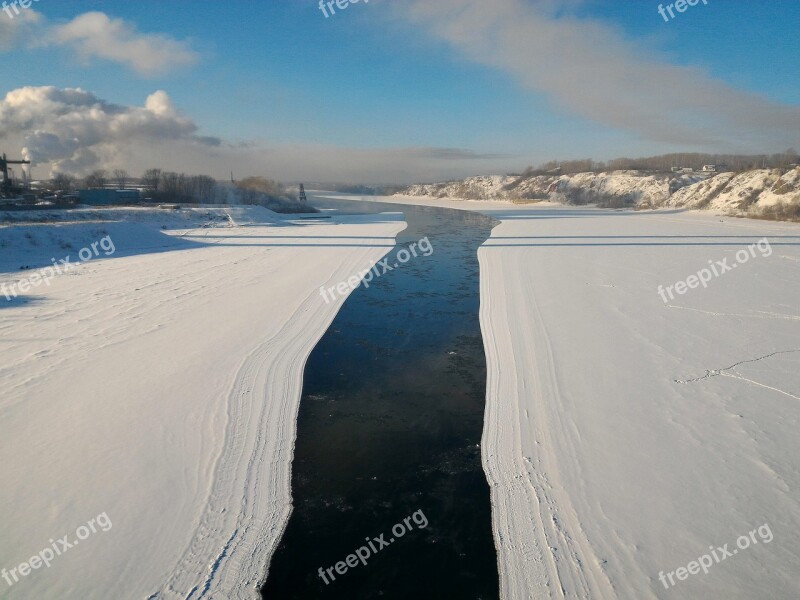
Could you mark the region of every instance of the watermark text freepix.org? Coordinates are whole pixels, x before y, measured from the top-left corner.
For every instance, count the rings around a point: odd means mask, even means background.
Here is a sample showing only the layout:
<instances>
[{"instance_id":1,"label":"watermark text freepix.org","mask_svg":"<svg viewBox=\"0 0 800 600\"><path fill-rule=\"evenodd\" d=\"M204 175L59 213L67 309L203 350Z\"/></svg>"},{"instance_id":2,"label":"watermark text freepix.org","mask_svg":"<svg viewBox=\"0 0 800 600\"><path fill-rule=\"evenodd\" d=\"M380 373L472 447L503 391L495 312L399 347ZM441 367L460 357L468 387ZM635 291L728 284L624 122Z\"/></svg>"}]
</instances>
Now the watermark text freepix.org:
<instances>
[{"instance_id":1,"label":"watermark text freepix.org","mask_svg":"<svg viewBox=\"0 0 800 600\"><path fill-rule=\"evenodd\" d=\"M351 4L357 4L361 0L320 0L319 4L319 8L323 13L326 19L330 16L328 12L332 15L336 14L335 8L342 10L346 9ZM365 4L369 2L369 0L363 0Z\"/></svg>"},{"instance_id":2,"label":"watermark text freepix.org","mask_svg":"<svg viewBox=\"0 0 800 600\"><path fill-rule=\"evenodd\" d=\"M12 2L4 1L2 3L2 10L7 14L10 19L13 19L15 15L19 15L20 11L17 5L23 8L30 8L33 2L39 2L39 0L13 0ZM12 14L12 8L14 12Z\"/></svg>"},{"instance_id":3,"label":"watermark text freepix.org","mask_svg":"<svg viewBox=\"0 0 800 600\"><path fill-rule=\"evenodd\" d=\"M110 236L107 236L78 251L79 262L71 263L69 255L57 262L55 258L51 258L52 265L44 268L26 278L8 286L4 284L0 285L0 290L9 302L18 295L17 291L24 293L28 292L32 287L37 287L44 282L49 288L51 279L57 275L71 271L75 266L99 256L98 245L103 251L105 256L109 256L115 252L115 246Z\"/></svg>"},{"instance_id":4,"label":"watermark text freepix.org","mask_svg":"<svg viewBox=\"0 0 800 600\"><path fill-rule=\"evenodd\" d=\"M339 561L333 566L326 569L319 567L318 574L327 585L336 578L334 571L339 575L344 575L348 569L356 567L359 563L366 565L369 558L402 537L408 532L412 531L411 522L417 525L418 530L427 527L428 521L422 510L418 510L393 526L391 530L393 536L389 540L385 540L385 533L373 538L366 537L367 545L359 547L355 552L347 556L344 561Z\"/></svg>"},{"instance_id":5,"label":"watermark text freepix.org","mask_svg":"<svg viewBox=\"0 0 800 600\"><path fill-rule=\"evenodd\" d=\"M733 270L740 264L744 264L756 256L756 250L760 251L763 257L771 257L772 249L769 241L766 237L753 244L736 252L735 256L736 262L728 265L728 258L718 261L708 260L710 268L704 268L698 271L696 275L689 276L686 280L678 282L665 288L662 284L658 286L658 293L665 304L668 302L667 295L669 295L669 300L675 300L673 290L682 296L690 289L695 289L701 285L706 289L711 280Z\"/></svg>"},{"instance_id":6,"label":"watermark text freepix.org","mask_svg":"<svg viewBox=\"0 0 800 600\"><path fill-rule=\"evenodd\" d=\"M327 288L323 286L319 288L319 292L327 304L338 295L345 295L363 282L365 288L368 288L373 279L382 275L407 262L413 257L418 257L417 250L421 252L422 256L429 257L433 252L433 247L427 236L417 242L413 242L406 248L401 248L396 254L394 264L390 265L390 258L385 258L365 269L334 286Z\"/></svg>"},{"instance_id":7,"label":"watermark text freepix.org","mask_svg":"<svg viewBox=\"0 0 800 600\"><path fill-rule=\"evenodd\" d=\"M88 521L86 525L80 525L75 532L75 539L69 541L69 534L56 540L52 539L49 540L50 545L39 552L24 562L13 568L0 570L0 575L10 587L19 582L21 577L26 577L34 570L39 569L44 565L49 568L53 560L77 545L98 531L107 532L112 528L112 522L104 511L96 517Z\"/></svg>"},{"instance_id":8,"label":"watermark text freepix.org","mask_svg":"<svg viewBox=\"0 0 800 600\"><path fill-rule=\"evenodd\" d=\"M677 0L673 3L667 4L666 8L661 4L658 5L658 12L663 18L665 22L668 22L676 17L673 9L679 13L682 13L686 11L689 6L693 7L697 5L701 2L705 5L709 4L707 0ZM667 17L667 13L669 14L669 18Z\"/></svg>"},{"instance_id":9,"label":"watermark text freepix.org","mask_svg":"<svg viewBox=\"0 0 800 600\"><path fill-rule=\"evenodd\" d=\"M702 570L705 575L711 566L737 554L739 550L745 550L752 544L758 544L756 533L764 544L770 543L774 537L769 525L765 523L756 529L750 531L748 535L740 535L736 541L736 548L729 549L727 543L720 547L709 546L710 554L704 554L695 560L688 563L686 567L680 567L665 574L663 571L659 572L659 579L667 590L671 585L675 586L674 576L680 581L686 580L691 575L697 574Z\"/></svg>"}]
</instances>

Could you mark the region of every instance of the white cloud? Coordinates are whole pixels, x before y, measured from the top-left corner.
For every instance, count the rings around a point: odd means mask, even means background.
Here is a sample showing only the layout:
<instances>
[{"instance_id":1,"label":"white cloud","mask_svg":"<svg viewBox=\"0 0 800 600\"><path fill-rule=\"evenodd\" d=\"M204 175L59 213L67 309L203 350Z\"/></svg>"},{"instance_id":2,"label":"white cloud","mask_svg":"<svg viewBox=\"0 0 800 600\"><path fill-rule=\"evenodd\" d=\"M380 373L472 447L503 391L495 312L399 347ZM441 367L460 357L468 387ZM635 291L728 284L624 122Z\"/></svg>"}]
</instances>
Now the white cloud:
<instances>
[{"instance_id":1,"label":"white cloud","mask_svg":"<svg viewBox=\"0 0 800 600\"><path fill-rule=\"evenodd\" d=\"M178 68L195 64L198 56L187 44L159 34L144 34L137 32L135 27L121 19L112 19L102 12L87 12L77 17L68 23L52 27L51 32L53 43L72 47L82 59L100 58L126 65L142 75L148 76L161 75Z\"/></svg>"},{"instance_id":2,"label":"white cloud","mask_svg":"<svg viewBox=\"0 0 800 600\"><path fill-rule=\"evenodd\" d=\"M580 2L573 0L558 10L552 1L496 0L486 1L460 0L409 0L391 4L399 19L407 20L447 42L469 60L497 68L511 75L524 87L545 94L556 107L613 127L633 132L654 141L747 151L772 150L795 145L800 137L800 107L781 104L755 94L738 90L705 74L700 69L673 65L648 58L654 53L626 39L620 31L600 21L575 18L568 9Z\"/></svg>"},{"instance_id":3,"label":"white cloud","mask_svg":"<svg viewBox=\"0 0 800 600\"><path fill-rule=\"evenodd\" d=\"M138 32L134 25L121 19L113 19L101 12L86 12L63 24L51 24L39 13L32 9L24 9L13 19L0 18L0 50L8 50L22 45L31 48L55 46L71 49L81 61L87 63L95 59L105 60L126 66L141 75L147 77L164 75L177 69L194 65L200 58L187 41L176 40L166 35Z\"/></svg>"},{"instance_id":4,"label":"white cloud","mask_svg":"<svg viewBox=\"0 0 800 600\"><path fill-rule=\"evenodd\" d=\"M31 34L41 27L43 20L42 16L34 10L21 10L19 15L16 15L13 19L7 18L5 13L0 13L0 50L9 50L21 44L27 39L31 39Z\"/></svg>"}]
</instances>

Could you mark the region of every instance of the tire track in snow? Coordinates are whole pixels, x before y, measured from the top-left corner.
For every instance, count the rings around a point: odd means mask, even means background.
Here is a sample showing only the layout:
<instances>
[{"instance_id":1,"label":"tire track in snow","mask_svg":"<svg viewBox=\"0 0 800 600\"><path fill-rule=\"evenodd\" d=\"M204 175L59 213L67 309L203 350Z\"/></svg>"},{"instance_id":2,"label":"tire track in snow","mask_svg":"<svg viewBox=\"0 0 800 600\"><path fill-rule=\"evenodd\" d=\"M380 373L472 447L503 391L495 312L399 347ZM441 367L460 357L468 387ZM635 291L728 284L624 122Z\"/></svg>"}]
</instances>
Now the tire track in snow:
<instances>
[{"instance_id":1,"label":"tire track in snow","mask_svg":"<svg viewBox=\"0 0 800 600\"><path fill-rule=\"evenodd\" d=\"M560 483L558 466L578 464L573 439L578 434L572 421L566 416L558 388L551 346L532 290L514 289L523 285L518 277L509 277L507 273L519 273L518 265L490 248L483 247L478 252L481 271L481 302L480 317L487 363L487 396L482 451L482 460L491 492L493 529L498 556L501 598L505 600L527 600L531 598L604 598L614 596L613 588L588 541L566 491ZM510 326L523 322L523 315L533 323L521 342L537 351L516 351ZM505 297L521 295L532 300L520 314L511 314L512 305ZM535 427L535 446L530 449L523 447L522 427ZM518 365L516 356L536 355L536 364ZM556 458L552 451L556 447L568 449L568 456Z\"/></svg>"}]
</instances>

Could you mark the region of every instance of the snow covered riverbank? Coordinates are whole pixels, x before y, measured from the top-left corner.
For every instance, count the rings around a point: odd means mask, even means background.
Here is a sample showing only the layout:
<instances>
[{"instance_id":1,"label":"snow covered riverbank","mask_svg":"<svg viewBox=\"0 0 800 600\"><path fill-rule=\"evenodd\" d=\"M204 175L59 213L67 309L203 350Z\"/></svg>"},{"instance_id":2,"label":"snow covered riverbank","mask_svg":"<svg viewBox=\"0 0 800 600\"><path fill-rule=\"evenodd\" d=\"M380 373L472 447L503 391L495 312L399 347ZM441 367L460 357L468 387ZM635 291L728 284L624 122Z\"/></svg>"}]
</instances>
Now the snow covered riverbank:
<instances>
[{"instance_id":1,"label":"snow covered riverbank","mask_svg":"<svg viewBox=\"0 0 800 600\"><path fill-rule=\"evenodd\" d=\"M487 405L482 455L492 494L494 528L503 599L556 598L797 598L800 594L797 568L800 544L800 517L797 426L800 421L800 226L720 217L689 211L624 212L546 205L516 208L508 203L393 197L387 201L427 204L482 211L501 221L479 253L481 268L481 318L488 365ZM665 305L656 289L685 279L713 261L732 260L737 251L766 236L774 250ZM769 542L755 535L757 542L703 572L687 575L687 565L715 548L737 549L737 541L766 524L775 537Z\"/></svg>"},{"instance_id":2,"label":"snow covered riverbank","mask_svg":"<svg viewBox=\"0 0 800 600\"><path fill-rule=\"evenodd\" d=\"M478 253L481 269L481 320L488 367L487 400L482 456L491 494L502 598L796 598L800 593L796 569L800 546L799 457L800 373L800 228L791 224L724 218L686 210L610 211L545 204L523 207L500 201L468 202L396 197L372 199L483 211L501 222ZM211 213L143 216L116 223L92 217L80 223L0 228L0 284L19 280L20 255L39 268L108 234L117 248L112 258L99 257L0 307L3 355L0 441L3 506L11 507L0 523L0 568L11 569L103 513L114 524L4 589L5 597L107 597L108 589L130 598L253 597L290 511L290 463L304 361L345 298L326 305L318 289L343 281L389 250L404 223L398 213L289 223L266 213ZM657 290L687 279L713 261L733 261L736 252L766 237L773 249L665 303ZM742 535L754 541L704 572L690 573L692 562L720 548L738 549ZM750 535L768 526L771 537Z\"/></svg>"},{"instance_id":3,"label":"snow covered riverbank","mask_svg":"<svg viewBox=\"0 0 800 600\"><path fill-rule=\"evenodd\" d=\"M796 569L800 538L797 465L800 386L800 228L740 220L724 222L699 215L613 213L572 208L494 214L503 221L479 253L482 282L482 320L489 372L483 457L493 496L495 530L504 598L584 597L599 598L662 598L672 594L695 598L796 598L800 592ZM753 261L665 305L655 290L682 279L714 260L721 260L766 235L773 246L773 255ZM659 579L717 546L733 542L767 522L775 540L756 546L709 571L665 589Z\"/></svg>"},{"instance_id":4,"label":"snow covered riverbank","mask_svg":"<svg viewBox=\"0 0 800 600\"><path fill-rule=\"evenodd\" d=\"M109 234L117 247L114 256L90 261L10 301L0 296L2 343L0 415L0 504L6 509L0 523L0 568L15 569L19 581L0 581L2 598L98 598L191 597L249 598L257 596L257 585L290 512L290 468L304 361L347 296L326 304L318 288L338 284L390 250L404 224L399 214L339 217L324 222L286 220L260 208L169 212L138 211L121 221L104 211L75 223L26 224L0 228L0 283L12 283L32 273L19 266L43 267ZM62 535L74 539L77 526L104 512L114 526L83 541L44 567L20 576L19 566Z\"/></svg>"}]
</instances>

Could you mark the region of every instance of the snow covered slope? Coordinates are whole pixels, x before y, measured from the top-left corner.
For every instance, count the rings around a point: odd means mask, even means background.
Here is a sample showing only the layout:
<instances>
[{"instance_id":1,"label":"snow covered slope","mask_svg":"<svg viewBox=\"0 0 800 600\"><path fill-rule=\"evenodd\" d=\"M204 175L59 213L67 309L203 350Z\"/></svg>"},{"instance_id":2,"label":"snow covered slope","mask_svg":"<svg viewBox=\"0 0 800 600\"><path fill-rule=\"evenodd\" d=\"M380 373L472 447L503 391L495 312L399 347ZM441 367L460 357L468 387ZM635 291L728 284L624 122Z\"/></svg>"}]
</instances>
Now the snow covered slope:
<instances>
[{"instance_id":1,"label":"snow covered slope","mask_svg":"<svg viewBox=\"0 0 800 600\"><path fill-rule=\"evenodd\" d=\"M696 174L653 175L635 171L617 171L609 173L581 173L569 175L550 175L471 177L460 182L413 185L399 195L438 198L484 200L507 200L523 203L539 200L548 200L576 205L595 204L604 207L626 207L649 208L672 207L707 208L731 214L787 219L800 218L800 168L786 170L762 169L737 174L722 173L709 177Z\"/></svg>"},{"instance_id":2,"label":"snow covered slope","mask_svg":"<svg viewBox=\"0 0 800 600\"><path fill-rule=\"evenodd\" d=\"M662 205L669 206L695 208L710 208L734 214L742 214L800 218L800 167L785 172L778 170L757 170L738 174L724 173L708 180L679 190Z\"/></svg>"}]
</instances>

